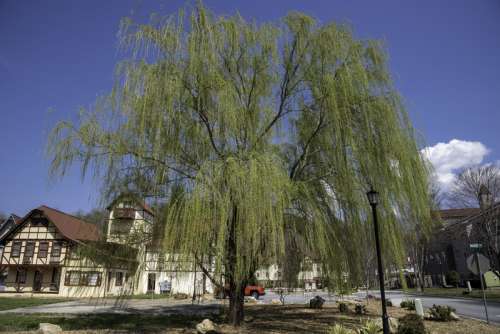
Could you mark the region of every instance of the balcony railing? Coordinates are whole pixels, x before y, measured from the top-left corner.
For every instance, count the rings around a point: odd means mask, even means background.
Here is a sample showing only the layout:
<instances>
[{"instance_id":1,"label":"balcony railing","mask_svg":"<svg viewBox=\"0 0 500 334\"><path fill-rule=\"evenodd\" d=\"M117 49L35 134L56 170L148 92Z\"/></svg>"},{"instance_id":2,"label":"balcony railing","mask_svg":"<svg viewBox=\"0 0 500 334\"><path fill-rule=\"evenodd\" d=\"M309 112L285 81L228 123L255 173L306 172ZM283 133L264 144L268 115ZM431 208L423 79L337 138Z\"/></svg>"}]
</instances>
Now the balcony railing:
<instances>
[{"instance_id":1,"label":"balcony railing","mask_svg":"<svg viewBox=\"0 0 500 334\"><path fill-rule=\"evenodd\" d=\"M130 208L115 208L113 213L113 217L115 218L124 219L134 219L135 217L135 210Z\"/></svg>"}]
</instances>

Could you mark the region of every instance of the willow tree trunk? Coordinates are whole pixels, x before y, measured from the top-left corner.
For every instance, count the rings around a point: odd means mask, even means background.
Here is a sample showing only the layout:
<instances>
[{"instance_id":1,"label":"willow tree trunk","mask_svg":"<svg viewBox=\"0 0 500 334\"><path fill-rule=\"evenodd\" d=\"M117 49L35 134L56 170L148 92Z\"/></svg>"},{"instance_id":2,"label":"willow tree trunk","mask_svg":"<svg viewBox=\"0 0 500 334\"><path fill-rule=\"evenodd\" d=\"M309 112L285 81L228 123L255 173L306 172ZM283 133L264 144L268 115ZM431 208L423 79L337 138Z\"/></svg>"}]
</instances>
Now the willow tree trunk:
<instances>
[{"instance_id":1,"label":"willow tree trunk","mask_svg":"<svg viewBox=\"0 0 500 334\"><path fill-rule=\"evenodd\" d=\"M244 318L244 293L245 283L237 279L237 248L236 226L237 222L237 207L234 206L229 228L228 238L227 257L226 261L227 267L226 267L229 286L229 296L230 300L228 314L228 321L234 326L239 326Z\"/></svg>"},{"instance_id":2,"label":"willow tree trunk","mask_svg":"<svg viewBox=\"0 0 500 334\"><path fill-rule=\"evenodd\" d=\"M241 284L233 281L230 285L230 297L228 318L229 322L234 326L240 326L244 318L244 286L237 286Z\"/></svg>"}]
</instances>

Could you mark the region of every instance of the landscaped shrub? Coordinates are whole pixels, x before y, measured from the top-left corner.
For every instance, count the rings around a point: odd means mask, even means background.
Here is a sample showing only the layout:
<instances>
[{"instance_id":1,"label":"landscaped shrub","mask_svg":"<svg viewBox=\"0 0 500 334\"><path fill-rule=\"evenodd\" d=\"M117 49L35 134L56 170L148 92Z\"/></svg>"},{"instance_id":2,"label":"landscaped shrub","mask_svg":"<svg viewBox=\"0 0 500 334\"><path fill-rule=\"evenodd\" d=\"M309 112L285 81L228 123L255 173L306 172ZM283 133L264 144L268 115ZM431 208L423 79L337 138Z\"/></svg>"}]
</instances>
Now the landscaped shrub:
<instances>
[{"instance_id":1,"label":"landscaped shrub","mask_svg":"<svg viewBox=\"0 0 500 334\"><path fill-rule=\"evenodd\" d=\"M378 322L371 320L370 320L366 322L365 323L361 329L359 329L358 333L361 334L378 334L382 332L382 328Z\"/></svg>"},{"instance_id":2,"label":"landscaped shrub","mask_svg":"<svg viewBox=\"0 0 500 334\"><path fill-rule=\"evenodd\" d=\"M355 307L355 313L358 315L362 315L366 314L366 306L363 304L356 304Z\"/></svg>"},{"instance_id":3,"label":"landscaped shrub","mask_svg":"<svg viewBox=\"0 0 500 334\"><path fill-rule=\"evenodd\" d=\"M392 307L393 305L392 301L390 299L386 299L386 306L388 307Z\"/></svg>"},{"instance_id":4,"label":"landscaped shrub","mask_svg":"<svg viewBox=\"0 0 500 334\"><path fill-rule=\"evenodd\" d=\"M339 311L342 313L347 313L349 310L348 304L341 302L339 304Z\"/></svg>"},{"instance_id":5,"label":"landscaped shrub","mask_svg":"<svg viewBox=\"0 0 500 334\"><path fill-rule=\"evenodd\" d=\"M413 300L403 300L400 304L401 307L410 310L415 310L415 301Z\"/></svg>"},{"instance_id":6,"label":"landscaped shrub","mask_svg":"<svg viewBox=\"0 0 500 334\"><path fill-rule=\"evenodd\" d=\"M446 275L446 280L448 284L454 286L458 286L458 285L460 281L460 274L456 271L449 271Z\"/></svg>"},{"instance_id":7,"label":"landscaped shrub","mask_svg":"<svg viewBox=\"0 0 500 334\"><path fill-rule=\"evenodd\" d=\"M451 314L453 312L455 312L455 309L449 306L445 305L436 305L434 304L432 308L429 309L430 318L433 320L442 321L450 321L454 320Z\"/></svg>"},{"instance_id":8,"label":"landscaped shrub","mask_svg":"<svg viewBox=\"0 0 500 334\"><path fill-rule=\"evenodd\" d=\"M185 293L176 293L173 295L174 299L187 299L188 297L189 296Z\"/></svg>"},{"instance_id":9,"label":"landscaped shrub","mask_svg":"<svg viewBox=\"0 0 500 334\"><path fill-rule=\"evenodd\" d=\"M422 318L416 314L407 314L399 320L398 330L397 333L400 334L426 334L425 326Z\"/></svg>"},{"instance_id":10,"label":"landscaped shrub","mask_svg":"<svg viewBox=\"0 0 500 334\"><path fill-rule=\"evenodd\" d=\"M339 324L334 325L336 326L332 326L328 328L327 334L349 334L353 333L353 331L349 329L348 329L343 326Z\"/></svg>"}]
</instances>

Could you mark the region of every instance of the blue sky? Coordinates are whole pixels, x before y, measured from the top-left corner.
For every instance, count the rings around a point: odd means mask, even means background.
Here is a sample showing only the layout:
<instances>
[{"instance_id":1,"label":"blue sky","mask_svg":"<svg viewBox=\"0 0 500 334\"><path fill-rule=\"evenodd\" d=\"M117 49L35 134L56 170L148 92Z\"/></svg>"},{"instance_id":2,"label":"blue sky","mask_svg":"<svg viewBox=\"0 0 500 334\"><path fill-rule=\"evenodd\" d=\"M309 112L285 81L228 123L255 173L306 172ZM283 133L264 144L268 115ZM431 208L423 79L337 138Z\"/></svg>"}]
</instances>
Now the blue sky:
<instances>
[{"instance_id":1,"label":"blue sky","mask_svg":"<svg viewBox=\"0 0 500 334\"><path fill-rule=\"evenodd\" d=\"M443 184L447 185L459 169L467 166L500 160L500 142L497 133L500 122L500 0L406 1L268 1L205 1L206 5L218 14L231 14L239 11L244 17L261 21L276 20L292 10L300 10L316 17L323 23L333 20L350 24L359 38L383 39L390 55L390 68L397 86L404 98L415 127L422 133ZM32 1L0 0L0 112L2 124L0 146L0 211L22 215L39 204L46 204L71 213L79 209L88 210L100 203L97 188L92 180L82 180L77 168L61 180L50 181L48 175L48 159L44 156L47 134L57 120L74 118L79 106L91 105L97 96L107 92L112 85L114 64L121 59L116 49L116 35L121 17L131 15L142 20L151 12L172 13L184 5L185 1L61 1Z\"/></svg>"}]
</instances>

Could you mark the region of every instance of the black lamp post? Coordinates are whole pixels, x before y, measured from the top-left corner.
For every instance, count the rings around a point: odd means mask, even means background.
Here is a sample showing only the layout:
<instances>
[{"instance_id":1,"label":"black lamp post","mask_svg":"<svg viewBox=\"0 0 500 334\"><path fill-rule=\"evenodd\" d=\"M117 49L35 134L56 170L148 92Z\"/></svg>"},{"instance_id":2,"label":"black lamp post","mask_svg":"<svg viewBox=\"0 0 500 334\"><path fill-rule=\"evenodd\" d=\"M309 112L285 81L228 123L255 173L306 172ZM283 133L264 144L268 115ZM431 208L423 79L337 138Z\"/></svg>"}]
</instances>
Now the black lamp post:
<instances>
[{"instance_id":1,"label":"black lamp post","mask_svg":"<svg viewBox=\"0 0 500 334\"><path fill-rule=\"evenodd\" d=\"M380 285L380 289L382 306L382 314L383 334L389 334L389 325L387 312L386 305L385 290L384 285L384 275L382 263L379 235L378 223L377 212L376 208L378 203L379 198L379 194L372 187L367 195L372 210L374 226L377 256L378 266L378 273Z\"/></svg>"}]
</instances>

